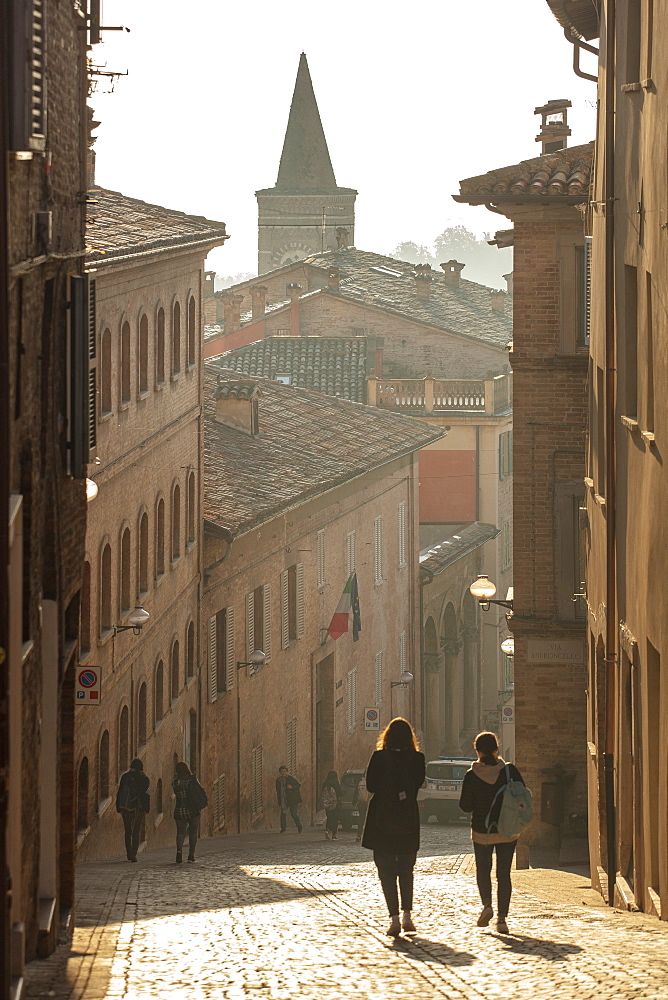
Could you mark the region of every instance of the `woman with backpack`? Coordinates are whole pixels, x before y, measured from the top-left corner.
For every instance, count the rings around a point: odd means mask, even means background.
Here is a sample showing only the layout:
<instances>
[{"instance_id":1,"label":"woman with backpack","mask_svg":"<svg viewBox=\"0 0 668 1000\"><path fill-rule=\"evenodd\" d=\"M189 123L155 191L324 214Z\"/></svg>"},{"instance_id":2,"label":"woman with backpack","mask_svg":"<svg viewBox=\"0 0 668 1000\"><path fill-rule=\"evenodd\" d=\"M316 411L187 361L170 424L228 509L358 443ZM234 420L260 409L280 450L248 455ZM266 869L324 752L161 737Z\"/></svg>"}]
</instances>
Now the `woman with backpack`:
<instances>
[{"instance_id":1,"label":"woman with backpack","mask_svg":"<svg viewBox=\"0 0 668 1000\"><path fill-rule=\"evenodd\" d=\"M471 827L476 866L477 883L483 907L477 921L477 926L486 927L493 917L491 876L492 856L496 852L497 897L497 932L508 934L507 918L512 889L510 872L519 833L512 836L504 835L498 831L499 819L503 802L503 796L509 781L524 784L521 774L513 764L508 764L500 757L497 736L490 732L482 732L475 738L473 746L479 758L464 775L459 804L461 811L471 813Z\"/></svg>"},{"instance_id":2,"label":"woman with backpack","mask_svg":"<svg viewBox=\"0 0 668 1000\"><path fill-rule=\"evenodd\" d=\"M208 803L206 793L185 762L181 761L176 764L175 775L172 786L176 798L174 816L177 831L176 840L176 864L182 863L182 848L187 832L189 840L189 847L188 862L194 862L199 829L200 812Z\"/></svg>"},{"instance_id":3,"label":"woman with backpack","mask_svg":"<svg viewBox=\"0 0 668 1000\"><path fill-rule=\"evenodd\" d=\"M413 903L413 873L420 840L420 821L416 795L425 778L425 756L418 749L416 738L411 726L404 718L394 718L380 736L366 772L366 790L373 795L368 804L362 840L362 846L372 851L391 921L387 934L393 937L399 936L402 930L412 932L416 930L411 915ZM402 919L399 918L399 892L401 896Z\"/></svg>"},{"instance_id":4,"label":"woman with backpack","mask_svg":"<svg viewBox=\"0 0 668 1000\"><path fill-rule=\"evenodd\" d=\"M321 792L322 804L326 814L326 820L325 839L336 840L338 827L340 816L340 805L342 792L336 771L330 770L323 783Z\"/></svg>"}]
</instances>

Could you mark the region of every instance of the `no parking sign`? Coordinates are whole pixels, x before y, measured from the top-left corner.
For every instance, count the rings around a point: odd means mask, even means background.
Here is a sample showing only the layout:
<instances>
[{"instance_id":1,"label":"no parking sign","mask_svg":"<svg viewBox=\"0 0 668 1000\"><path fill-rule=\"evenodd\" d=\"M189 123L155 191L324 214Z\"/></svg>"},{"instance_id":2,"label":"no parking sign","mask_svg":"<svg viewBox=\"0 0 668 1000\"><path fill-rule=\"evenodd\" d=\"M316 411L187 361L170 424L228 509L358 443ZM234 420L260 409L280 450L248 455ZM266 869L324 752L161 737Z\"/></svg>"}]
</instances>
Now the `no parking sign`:
<instances>
[{"instance_id":1,"label":"no parking sign","mask_svg":"<svg viewBox=\"0 0 668 1000\"><path fill-rule=\"evenodd\" d=\"M364 714L364 727L366 731L379 731L380 723L379 710L376 708L366 708Z\"/></svg>"},{"instance_id":2,"label":"no parking sign","mask_svg":"<svg viewBox=\"0 0 668 1000\"><path fill-rule=\"evenodd\" d=\"M97 666L91 666L77 668L75 682L75 701L77 705L99 705L101 700L101 668Z\"/></svg>"}]
</instances>

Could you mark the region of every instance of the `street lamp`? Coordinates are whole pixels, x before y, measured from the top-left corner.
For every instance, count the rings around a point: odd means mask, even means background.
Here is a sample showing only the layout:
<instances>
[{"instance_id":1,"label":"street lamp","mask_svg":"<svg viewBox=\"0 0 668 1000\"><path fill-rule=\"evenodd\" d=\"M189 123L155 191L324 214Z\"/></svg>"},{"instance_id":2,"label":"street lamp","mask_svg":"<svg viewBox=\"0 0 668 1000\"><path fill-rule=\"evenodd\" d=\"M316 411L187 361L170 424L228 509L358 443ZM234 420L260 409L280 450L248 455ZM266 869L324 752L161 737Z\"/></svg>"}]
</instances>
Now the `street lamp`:
<instances>
[{"instance_id":1,"label":"street lamp","mask_svg":"<svg viewBox=\"0 0 668 1000\"><path fill-rule=\"evenodd\" d=\"M148 622L150 615L141 605L137 604L133 612L127 617L128 625L114 625L113 630L114 636L118 633L131 629L135 635L139 635L144 625Z\"/></svg>"},{"instance_id":2,"label":"street lamp","mask_svg":"<svg viewBox=\"0 0 668 1000\"><path fill-rule=\"evenodd\" d=\"M503 653L510 657L514 656L514 636L510 636L502 641L500 648Z\"/></svg>"},{"instance_id":3,"label":"street lamp","mask_svg":"<svg viewBox=\"0 0 668 1000\"><path fill-rule=\"evenodd\" d=\"M237 832L241 834L241 762L240 758L241 748L241 715L240 686L237 677L236 692L237 718ZM266 653L261 650L254 650L247 661L236 661L237 672L246 667L249 678L259 671L266 661Z\"/></svg>"},{"instance_id":4,"label":"street lamp","mask_svg":"<svg viewBox=\"0 0 668 1000\"><path fill-rule=\"evenodd\" d=\"M244 668L248 668L248 675L251 676L257 672L266 661L266 654L260 650L254 650L251 654L248 661L236 661L237 670Z\"/></svg>"},{"instance_id":5,"label":"street lamp","mask_svg":"<svg viewBox=\"0 0 668 1000\"><path fill-rule=\"evenodd\" d=\"M496 587L486 574L479 574L474 582L470 585L469 590L472 596L477 599L482 610L487 611L490 609L490 605L493 604L506 608L512 612L513 608L513 600L493 600L496 591Z\"/></svg>"},{"instance_id":6,"label":"street lamp","mask_svg":"<svg viewBox=\"0 0 668 1000\"><path fill-rule=\"evenodd\" d=\"M413 674L409 670L404 670L401 675L398 681L391 682L390 687L392 688L399 687L406 688L410 682L412 682L414 678Z\"/></svg>"},{"instance_id":7,"label":"street lamp","mask_svg":"<svg viewBox=\"0 0 668 1000\"><path fill-rule=\"evenodd\" d=\"M86 486L86 498L87 502L90 502L96 498L99 492L98 487L94 480L87 477L85 482Z\"/></svg>"}]
</instances>

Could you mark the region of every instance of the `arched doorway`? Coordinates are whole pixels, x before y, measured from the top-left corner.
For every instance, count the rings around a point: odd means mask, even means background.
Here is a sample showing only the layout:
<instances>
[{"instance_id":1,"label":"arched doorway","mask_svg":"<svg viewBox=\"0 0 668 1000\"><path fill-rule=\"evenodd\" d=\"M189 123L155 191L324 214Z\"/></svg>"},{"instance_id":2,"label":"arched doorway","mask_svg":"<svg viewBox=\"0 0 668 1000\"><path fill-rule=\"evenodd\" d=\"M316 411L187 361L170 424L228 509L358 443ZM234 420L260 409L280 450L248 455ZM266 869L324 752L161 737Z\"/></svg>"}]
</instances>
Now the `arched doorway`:
<instances>
[{"instance_id":1,"label":"arched doorway","mask_svg":"<svg viewBox=\"0 0 668 1000\"><path fill-rule=\"evenodd\" d=\"M434 620L430 615L425 624L423 678L425 705L425 752L428 759L432 759L439 754L443 744L444 733L443 716L441 708L442 655L439 649L437 632Z\"/></svg>"},{"instance_id":2,"label":"arched doorway","mask_svg":"<svg viewBox=\"0 0 668 1000\"><path fill-rule=\"evenodd\" d=\"M441 646L443 650L445 663L444 676L444 698L445 736L443 749L445 753L457 755L461 753L459 742L459 736L461 724L460 716L459 673L459 655L462 645L459 633L457 618L453 605L450 601L446 607L442 621Z\"/></svg>"}]
</instances>

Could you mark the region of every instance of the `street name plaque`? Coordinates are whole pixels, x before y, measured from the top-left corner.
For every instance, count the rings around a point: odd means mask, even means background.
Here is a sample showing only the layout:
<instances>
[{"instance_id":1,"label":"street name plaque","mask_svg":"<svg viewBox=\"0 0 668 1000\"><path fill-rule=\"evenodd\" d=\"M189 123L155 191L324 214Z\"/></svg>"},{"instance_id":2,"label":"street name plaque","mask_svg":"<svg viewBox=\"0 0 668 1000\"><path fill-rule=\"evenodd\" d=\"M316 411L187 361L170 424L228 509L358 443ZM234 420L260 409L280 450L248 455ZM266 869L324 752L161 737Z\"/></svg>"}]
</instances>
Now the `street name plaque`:
<instances>
[{"instance_id":1,"label":"street name plaque","mask_svg":"<svg viewBox=\"0 0 668 1000\"><path fill-rule=\"evenodd\" d=\"M546 663L551 664L582 664L586 662L584 641L576 640L545 640L529 639L527 645L527 663L532 664Z\"/></svg>"}]
</instances>

